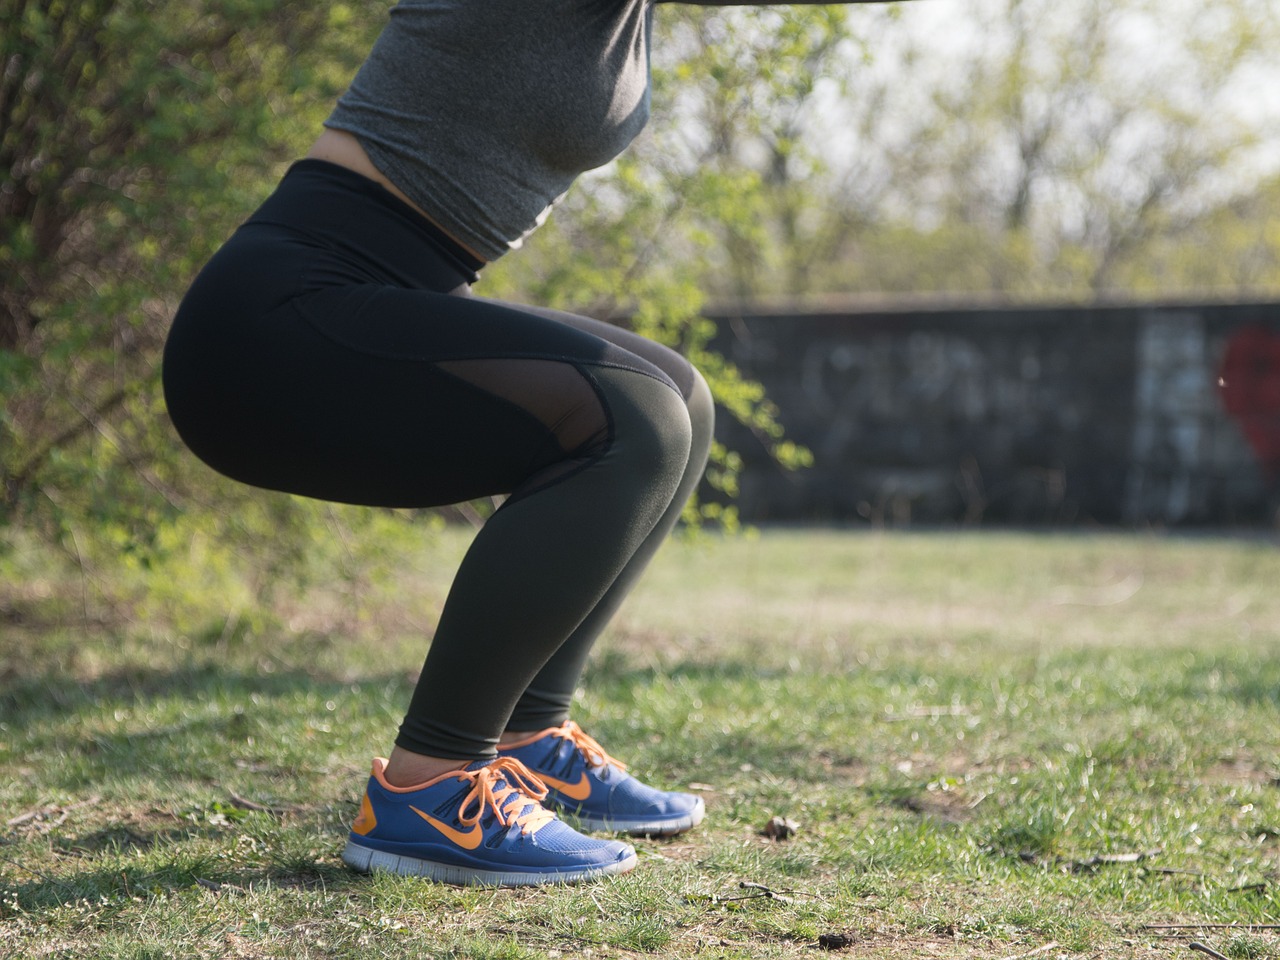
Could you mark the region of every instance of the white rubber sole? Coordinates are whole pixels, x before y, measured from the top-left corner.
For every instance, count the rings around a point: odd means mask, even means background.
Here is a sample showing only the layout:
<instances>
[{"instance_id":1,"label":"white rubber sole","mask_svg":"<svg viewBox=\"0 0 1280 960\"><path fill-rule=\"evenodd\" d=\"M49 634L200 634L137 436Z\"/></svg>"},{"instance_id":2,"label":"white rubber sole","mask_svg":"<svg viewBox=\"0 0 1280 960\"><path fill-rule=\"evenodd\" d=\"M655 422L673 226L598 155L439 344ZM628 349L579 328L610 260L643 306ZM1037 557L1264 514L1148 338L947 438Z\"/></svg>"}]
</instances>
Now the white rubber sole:
<instances>
[{"instance_id":1,"label":"white rubber sole","mask_svg":"<svg viewBox=\"0 0 1280 960\"><path fill-rule=\"evenodd\" d=\"M701 798L695 798L697 802L688 815L677 819L655 820L612 818L594 818L575 813L571 808L557 811L558 815L584 830L592 830L627 834L632 836L659 837L673 836L684 832L698 825L705 818L705 805Z\"/></svg>"},{"instance_id":2,"label":"white rubber sole","mask_svg":"<svg viewBox=\"0 0 1280 960\"><path fill-rule=\"evenodd\" d=\"M459 886L481 885L486 886L510 887L583 882L628 872L636 866L637 856L633 849L624 860L600 866L552 872L533 872L474 869L398 855L365 847L348 840L342 855L343 861L351 868L361 873L384 872L408 876L415 876Z\"/></svg>"}]
</instances>

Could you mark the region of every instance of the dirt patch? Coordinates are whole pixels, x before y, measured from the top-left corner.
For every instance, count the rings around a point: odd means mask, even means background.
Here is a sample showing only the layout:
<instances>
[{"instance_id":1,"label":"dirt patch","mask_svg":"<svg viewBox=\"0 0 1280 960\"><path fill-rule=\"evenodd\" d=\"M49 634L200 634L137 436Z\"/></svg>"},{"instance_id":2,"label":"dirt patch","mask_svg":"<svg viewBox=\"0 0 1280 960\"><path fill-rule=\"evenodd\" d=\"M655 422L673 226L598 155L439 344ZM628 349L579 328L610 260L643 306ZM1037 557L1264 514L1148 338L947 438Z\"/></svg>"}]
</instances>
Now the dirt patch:
<instances>
[{"instance_id":1,"label":"dirt patch","mask_svg":"<svg viewBox=\"0 0 1280 960\"><path fill-rule=\"evenodd\" d=\"M1199 781L1209 784L1233 784L1266 785L1280 788L1280 768L1273 762L1268 762L1252 757L1239 757L1219 761L1201 772Z\"/></svg>"},{"instance_id":2,"label":"dirt patch","mask_svg":"<svg viewBox=\"0 0 1280 960\"><path fill-rule=\"evenodd\" d=\"M961 790L945 790L937 789L895 798L891 803L896 807L947 824L961 824L974 818L977 801L981 801L981 796L976 798Z\"/></svg>"},{"instance_id":3,"label":"dirt patch","mask_svg":"<svg viewBox=\"0 0 1280 960\"><path fill-rule=\"evenodd\" d=\"M869 765L861 760L847 756L826 751L821 751L814 755L814 759L824 772L825 779L842 783L851 787L860 787L866 784L868 777Z\"/></svg>"}]
</instances>

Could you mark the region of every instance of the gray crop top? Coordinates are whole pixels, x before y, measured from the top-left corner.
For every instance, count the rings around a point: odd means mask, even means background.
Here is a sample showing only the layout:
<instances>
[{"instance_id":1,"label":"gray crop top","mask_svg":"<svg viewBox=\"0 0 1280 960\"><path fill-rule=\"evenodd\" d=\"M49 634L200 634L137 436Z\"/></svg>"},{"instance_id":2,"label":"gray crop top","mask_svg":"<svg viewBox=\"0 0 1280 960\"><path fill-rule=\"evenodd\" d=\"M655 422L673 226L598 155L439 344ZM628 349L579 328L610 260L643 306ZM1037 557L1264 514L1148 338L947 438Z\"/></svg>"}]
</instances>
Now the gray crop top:
<instances>
[{"instance_id":1,"label":"gray crop top","mask_svg":"<svg viewBox=\"0 0 1280 960\"><path fill-rule=\"evenodd\" d=\"M376 167L446 231L489 261L522 244L581 172L607 163L624 149L644 126L649 114L649 46L652 14L649 0L400 0L366 61L324 125L355 134Z\"/></svg>"}]
</instances>

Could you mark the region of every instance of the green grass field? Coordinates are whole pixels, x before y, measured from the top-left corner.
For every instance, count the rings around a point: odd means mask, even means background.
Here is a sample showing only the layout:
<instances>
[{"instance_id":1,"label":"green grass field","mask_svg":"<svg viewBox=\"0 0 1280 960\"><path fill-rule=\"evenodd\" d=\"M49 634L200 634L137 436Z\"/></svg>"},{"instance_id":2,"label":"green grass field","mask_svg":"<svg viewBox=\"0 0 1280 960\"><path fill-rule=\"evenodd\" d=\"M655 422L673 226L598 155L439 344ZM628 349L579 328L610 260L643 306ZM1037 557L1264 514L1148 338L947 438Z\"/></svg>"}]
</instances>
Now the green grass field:
<instances>
[{"instance_id":1,"label":"green grass field","mask_svg":"<svg viewBox=\"0 0 1280 960\"><path fill-rule=\"evenodd\" d=\"M638 774L663 786L690 785L704 794L710 814L700 829L671 841L641 840L634 874L589 886L513 891L452 888L409 879L350 875L337 859L372 755L389 748L464 534L434 532L381 576L322 579L266 616L240 598L184 616L179 574L155 570L136 603L110 608L93 582L60 582L17 553L5 561L0 597L0 956L77 958L660 957L815 957L821 938L844 934L851 957L1190 957L1193 941L1230 958L1280 957L1280 556L1274 542L1160 536L793 532L669 545L601 647L583 686L577 719ZM771 840L761 831L774 815L798 822L794 838Z\"/></svg>"}]
</instances>

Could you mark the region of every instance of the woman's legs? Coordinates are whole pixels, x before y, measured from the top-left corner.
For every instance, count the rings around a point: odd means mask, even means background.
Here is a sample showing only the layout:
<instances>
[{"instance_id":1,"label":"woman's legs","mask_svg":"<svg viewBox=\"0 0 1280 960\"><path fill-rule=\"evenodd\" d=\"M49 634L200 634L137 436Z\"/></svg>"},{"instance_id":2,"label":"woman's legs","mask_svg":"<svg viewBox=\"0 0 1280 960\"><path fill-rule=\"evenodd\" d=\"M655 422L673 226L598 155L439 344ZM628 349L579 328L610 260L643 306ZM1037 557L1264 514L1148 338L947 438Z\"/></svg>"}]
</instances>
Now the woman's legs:
<instances>
[{"instance_id":1,"label":"woman's legs","mask_svg":"<svg viewBox=\"0 0 1280 960\"><path fill-rule=\"evenodd\" d=\"M304 161L202 272L185 298L166 345L164 382L171 419L192 450L221 472L247 483L330 500L388 506L431 506L500 492L511 495L479 537L459 572L400 738L398 752L447 763L438 775L399 780L377 759L342 858L355 869L417 874L458 883L522 884L585 879L627 871L637 860L629 845L581 836L538 804L547 791L516 758L490 758L515 701L575 627L598 605L666 514L688 469L692 431L683 392L661 366L600 336L546 316L464 297L476 265L364 178L328 165Z\"/></svg>"},{"instance_id":2,"label":"woman's legs","mask_svg":"<svg viewBox=\"0 0 1280 960\"><path fill-rule=\"evenodd\" d=\"M217 468L245 482L331 500L391 506L427 506L496 493L512 494L478 535L454 582L397 744L412 753L465 760L491 756L515 703L559 648L601 604L689 481L692 428L683 396L668 375L643 357L561 321L500 304L419 290L359 285L321 289L286 301L265 316L232 313L197 290L176 319L166 355L165 377L171 415L190 447ZM219 268L243 285L248 269L224 262L205 282L217 286ZM238 254L255 265L264 261L265 251L244 240Z\"/></svg>"},{"instance_id":3,"label":"woman's legs","mask_svg":"<svg viewBox=\"0 0 1280 960\"><path fill-rule=\"evenodd\" d=\"M573 464L556 464L545 477L536 473L482 526L455 577L397 744L416 753L463 758L491 755L519 697L557 649L601 600L666 511L676 491L688 459L691 427L678 393L643 374L606 368L591 371L608 409L611 437L608 446Z\"/></svg>"},{"instance_id":4,"label":"woman's legs","mask_svg":"<svg viewBox=\"0 0 1280 960\"><path fill-rule=\"evenodd\" d=\"M673 498L658 521L598 603L569 636L526 689L514 709L508 724L507 740L519 739L518 734L558 726L568 719L572 697L592 647L645 570L654 555L676 525L684 507L703 475L713 438L714 406L710 391L701 375L685 358L669 348L618 327L592 319L543 308L534 308L530 311L607 340L647 360L664 371L678 387L687 407L692 432L690 453Z\"/></svg>"}]
</instances>

